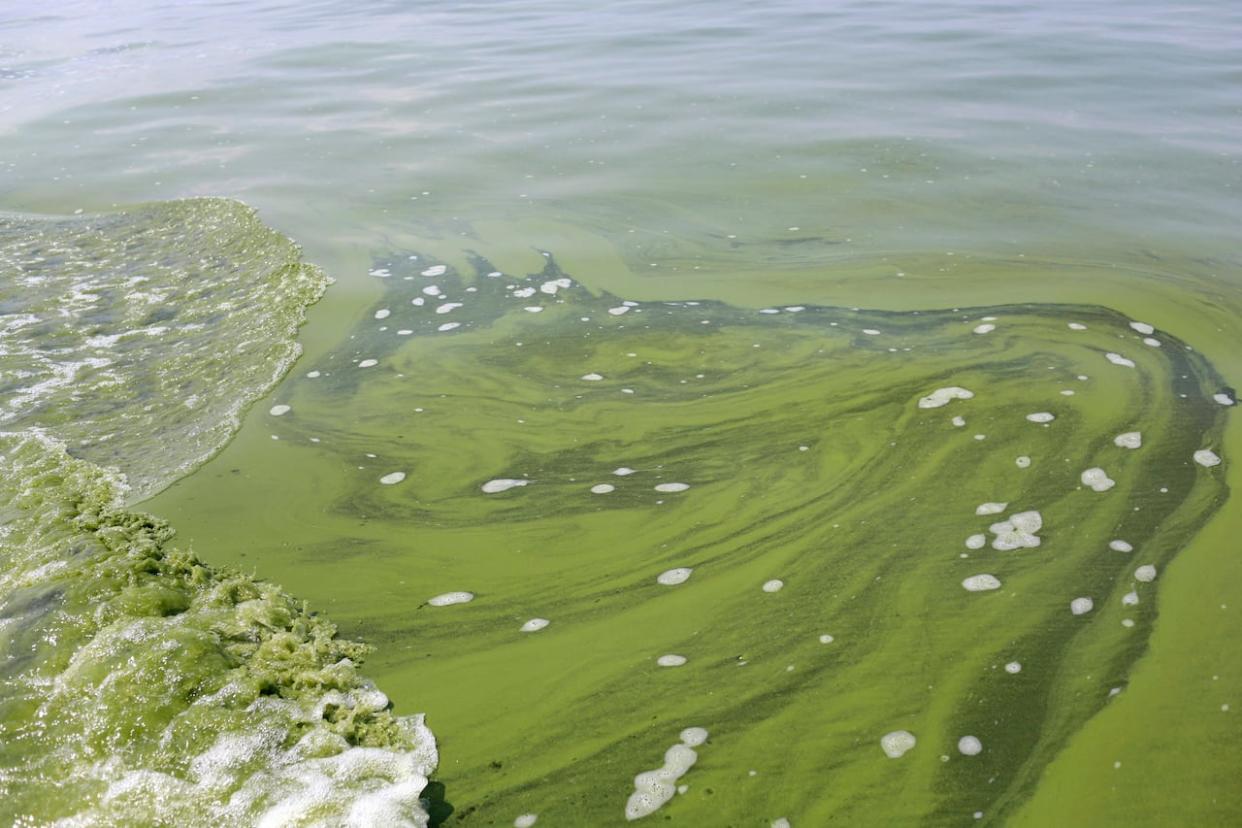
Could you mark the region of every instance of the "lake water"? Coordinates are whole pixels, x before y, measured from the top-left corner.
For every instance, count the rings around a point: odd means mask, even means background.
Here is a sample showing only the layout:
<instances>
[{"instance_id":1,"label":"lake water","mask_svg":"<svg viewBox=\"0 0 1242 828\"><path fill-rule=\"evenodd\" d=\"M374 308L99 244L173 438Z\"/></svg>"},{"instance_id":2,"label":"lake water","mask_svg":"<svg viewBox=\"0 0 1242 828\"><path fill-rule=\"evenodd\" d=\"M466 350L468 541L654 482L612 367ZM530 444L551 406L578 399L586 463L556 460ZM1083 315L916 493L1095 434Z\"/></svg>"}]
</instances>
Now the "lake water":
<instances>
[{"instance_id":1,"label":"lake water","mask_svg":"<svg viewBox=\"0 0 1242 828\"><path fill-rule=\"evenodd\" d=\"M631 818L691 825L1229 824L1240 819L1242 599L1234 390L1242 381L1242 279L1237 218L1242 214L1242 7L1223 2L755 2L231 3L0 5L0 422L4 469L0 609L0 813L19 824L342 824L613 825Z\"/></svg>"}]
</instances>

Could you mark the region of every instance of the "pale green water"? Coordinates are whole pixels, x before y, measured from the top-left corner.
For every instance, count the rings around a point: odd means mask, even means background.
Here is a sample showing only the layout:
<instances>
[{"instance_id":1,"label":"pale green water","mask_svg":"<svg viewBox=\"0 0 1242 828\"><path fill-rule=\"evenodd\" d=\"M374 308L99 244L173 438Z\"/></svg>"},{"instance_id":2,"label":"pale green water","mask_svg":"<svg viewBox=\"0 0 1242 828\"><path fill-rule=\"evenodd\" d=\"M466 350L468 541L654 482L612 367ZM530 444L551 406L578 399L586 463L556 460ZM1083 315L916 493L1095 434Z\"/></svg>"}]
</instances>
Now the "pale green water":
<instances>
[{"instance_id":1,"label":"pale green water","mask_svg":"<svg viewBox=\"0 0 1242 828\"><path fill-rule=\"evenodd\" d=\"M61 214L192 194L242 197L336 279L300 336L308 352L217 459L148 504L209 562L239 564L282 585L376 648L366 669L405 714L425 710L439 741L447 823L507 824L524 811L551 825L621 822L634 774L651 768L687 725L710 730L682 795L656 815L687 824L851 824L1015 822L1222 824L1238 819L1240 568L1229 551L1242 516L1226 495L1238 433L1212 395L1237 385L1242 279L1236 248L1242 20L1229 3L951 4L621 4L599 10L532 2L356 10L339 4L195 5L161 13L130 4L5 15L0 35L0 208ZM962 540L1017 509L1041 509L1046 525L1039 550L966 550ZM488 290L544 269L546 250L577 286L534 315ZM451 267L438 285L464 306L441 315L408 301L431 280L414 274L434 260ZM970 387L978 396L923 413L916 399L948 384ZM896 728L914 731L919 745L898 761L880 752L879 737ZM505 275L468 295L451 270L472 275L474 254ZM279 363L232 355L222 331L212 372L240 364L260 375ZM128 455L154 481L205 452L182 447L157 469ZM1147 562L1160 572L1126 617L1134 567ZM1099 464L1118 482L1108 493L1081 489L1077 474ZM958 582L983 571L1004 582L997 593L969 595ZM697 568L686 585L661 591L654 575L679 564ZM425 608L426 598L462 588L479 594L466 606ZM488 497L477 486L495 477L530 477L531 485ZM650 487L664 473L692 486L656 505ZM969 730L984 743L979 757L959 757L954 744ZM470 324L428 337L420 315ZM1007 684L996 670L1017 649L1025 668ZM1145 346L1126 320L1154 324L1160 347ZM227 411L261 384L243 383L218 398ZM409 267L413 280L367 276L373 266ZM1189 454L1210 446L1226 464L1205 470ZM1119 449L1113 435L1142 429L1144 448ZM973 516L989 500L1012 501L999 518ZM1071 616L1070 599L1092 595L1093 613ZM665 651L686 655L685 667L653 667ZM659 300L728 301L675 311ZM516 629L535 615L553 622L537 634ZM622 317L606 314L621 298L641 303ZM815 307L924 311L896 316ZM1041 410L1057 415L1047 428L1022 419ZM1108 350L1135 360L1134 370L1107 362ZM778 594L758 590L771 576L787 581ZM969 333L988 314L996 331ZM755 312L794 305L804 315ZM612 479L615 464L641 473Z\"/></svg>"}]
</instances>

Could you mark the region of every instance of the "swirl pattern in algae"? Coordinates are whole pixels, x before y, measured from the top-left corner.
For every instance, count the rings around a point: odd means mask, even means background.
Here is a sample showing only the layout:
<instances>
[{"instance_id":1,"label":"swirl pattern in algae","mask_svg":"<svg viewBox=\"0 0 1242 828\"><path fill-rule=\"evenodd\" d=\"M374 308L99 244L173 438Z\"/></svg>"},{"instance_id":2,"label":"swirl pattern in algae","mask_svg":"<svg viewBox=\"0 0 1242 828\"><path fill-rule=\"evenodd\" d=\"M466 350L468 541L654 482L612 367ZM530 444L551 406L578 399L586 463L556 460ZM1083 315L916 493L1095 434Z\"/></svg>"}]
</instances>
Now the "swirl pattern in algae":
<instances>
[{"instance_id":1,"label":"swirl pattern in algae","mask_svg":"<svg viewBox=\"0 0 1242 828\"><path fill-rule=\"evenodd\" d=\"M634 775L654 767L684 727L705 727L710 735L677 783L687 787L655 816L690 825L760 824L785 816L802 825L978 824L1011 818L1066 740L1124 689L1157 617L1160 574L1226 497L1222 468L1195 462L1195 451L1218 448L1231 391L1192 347L1102 307L1036 304L902 313L797 305L753 311L708 301L634 303L584 290L547 255L544 272L513 278L480 261L466 274L400 252L375 261L385 291L343 341L279 389L263 435L246 435L212 467L219 481L171 491L160 502L195 516L194 537L227 551L240 523L255 541L253 565L319 604L378 648L372 667L387 689L427 710L443 751L440 779L461 824L506 824L526 812L549 824L623 824ZM915 746L890 759L881 740L905 730Z\"/></svg>"}]
</instances>

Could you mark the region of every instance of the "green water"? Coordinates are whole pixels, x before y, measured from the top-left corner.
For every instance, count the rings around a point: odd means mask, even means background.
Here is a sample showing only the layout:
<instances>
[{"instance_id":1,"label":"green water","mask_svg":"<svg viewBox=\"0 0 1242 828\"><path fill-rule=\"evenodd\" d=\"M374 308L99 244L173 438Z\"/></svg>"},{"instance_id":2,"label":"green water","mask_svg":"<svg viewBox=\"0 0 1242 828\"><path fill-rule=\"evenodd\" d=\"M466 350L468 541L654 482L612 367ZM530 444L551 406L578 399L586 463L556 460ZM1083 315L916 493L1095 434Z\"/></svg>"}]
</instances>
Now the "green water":
<instances>
[{"instance_id":1,"label":"green water","mask_svg":"<svg viewBox=\"0 0 1242 828\"><path fill-rule=\"evenodd\" d=\"M75 250L93 212L197 194L241 197L335 280L298 334L305 353L269 395L247 410L292 355L293 309L314 297L314 279L272 235L258 258L207 226L165 217L150 232L242 262L243 276L285 265L306 276L281 299L248 278L225 287L241 299L198 337L118 339L123 359L176 367L153 375L218 389L198 410L172 381L134 400L77 375L18 427L42 426L82 459L128 472L146 502L202 560L267 578L375 648L363 668L403 715L424 711L440 746L432 822L505 825L534 812L542 825L621 824L636 774L656 768L687 726L708 729L680 794L649 819L692 825L952 824L1230 824L1238 819L1241 564L1232 552L1242 516L1229 496L1241 436L1227 402L1238 384L1242 271L1237 258L1239 11L1228 3L725 3L576 5L531 1L446 5L304 3L79 6L7 16L0 28L0 208L24 212L0 252L7 289L23 275L39 225ZM75 317L17 341L29 354L62 347L47 363L81 362L101 320ZM988 525L1032 509L1042 514L1039 547L996 551ZM195 292L229 271L207 267L173 274L167 307L210 308ZM55 312L63 291L28 283L4 314ZM142 267L142 256L89 258L81 277ZM888 759L880 737L904 729L918 737L908 754ZM919 398L953 385L975 396L920 410ZM22 805L36 822L56 817L41 791ZM1079 476L1098 465L1116 486L1094 493ZM1003 586L972 594L960 582L986 572ZM428 606L433 595L470 590L468 604ZM693 566L685 584L660 586L657 574ZM530 482L493 495L479 488L494 478ZM193 474L182 476L236 431L227 447ZM1204 448L1225 460L1207 468L1191 458ZM963 735L981 740L978 756L957 751ZM38 383L33 373L4 388L11 395ZM1112 439L1141 430L1138 450ZM1153 325L1152 346L1128 322Z\"/></svg>"}]
</instances>

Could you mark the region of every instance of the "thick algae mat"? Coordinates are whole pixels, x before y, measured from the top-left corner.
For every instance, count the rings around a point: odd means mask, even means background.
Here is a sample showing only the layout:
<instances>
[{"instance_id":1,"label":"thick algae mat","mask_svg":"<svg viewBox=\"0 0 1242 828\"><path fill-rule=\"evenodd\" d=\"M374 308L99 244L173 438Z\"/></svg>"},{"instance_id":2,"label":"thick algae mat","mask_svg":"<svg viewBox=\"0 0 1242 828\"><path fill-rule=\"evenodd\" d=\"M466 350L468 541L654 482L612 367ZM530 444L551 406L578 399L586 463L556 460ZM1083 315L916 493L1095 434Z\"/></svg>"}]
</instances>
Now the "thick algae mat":
<instances>
[{"instance_id":1,"label":"thick algae mat","mask_svg":"<svg viewBox=\"0 0 1242 828\"><path fill-rule=\"evenodd\" d=\"M0 379L5 391L0 450L0 815L14 825L425 825L419 799L436 759L433 739L418 716L396 716L387 697L356 670L366 646L337 637L335 627L274 585L206 565L179 543L167 522L130 509L125 502L163 486L218 449L237 424L236 413L271 386L299 352L292 335L326 282L319 270L300 261L297 248L237 202L209 199L142 206L96 217L0 217Z\"/></svg>"},{"instance_id":2,"label":"thick algae mat","mask_svg":"<svg viewBox=\"0 0 1242 828\"><path fill-rule=\"evenodd\" d=\"M1231 391L1197 352L1175 337L1098 306L1029 304L899 313L794 305L747 310L714 302L641 302L590 294L544 255L544 271L521 279L479 260L463 272L400 252L374 263L384 291L339 346L304 362L217 463L152 503L226 561L244 563L308 596L378 648L372 667L388 689L429 710L446 758L438 774L450 800L432 818L500 825L531 812L544 824L624 823L635 774L655 768L686 726L710 732L661 816L687 824L764 824L784 816L799 824L961 824L1014 818L1053 758L1086 722L1124 699L1133 667L1149 646L1164 570L1224 500L1223 467L1195 463L1194 452L1219 447ZM914 735L914 748L890 759L881 740L901 730ZM441 606L431 599L460 591L473 600ZM1082 474L1097 467L1111 484L1086 485Z\"/></svg>"}]
</instances>

